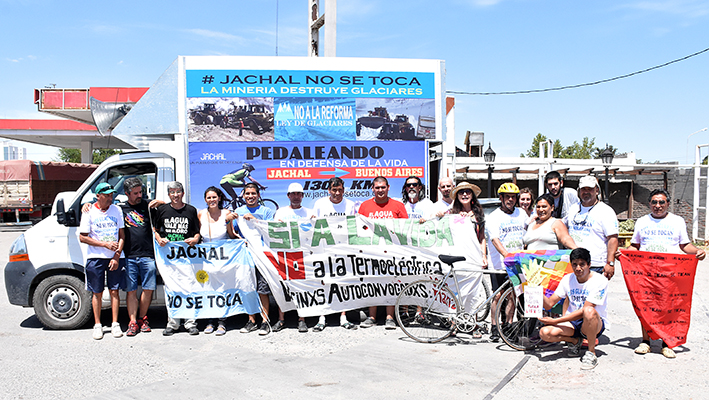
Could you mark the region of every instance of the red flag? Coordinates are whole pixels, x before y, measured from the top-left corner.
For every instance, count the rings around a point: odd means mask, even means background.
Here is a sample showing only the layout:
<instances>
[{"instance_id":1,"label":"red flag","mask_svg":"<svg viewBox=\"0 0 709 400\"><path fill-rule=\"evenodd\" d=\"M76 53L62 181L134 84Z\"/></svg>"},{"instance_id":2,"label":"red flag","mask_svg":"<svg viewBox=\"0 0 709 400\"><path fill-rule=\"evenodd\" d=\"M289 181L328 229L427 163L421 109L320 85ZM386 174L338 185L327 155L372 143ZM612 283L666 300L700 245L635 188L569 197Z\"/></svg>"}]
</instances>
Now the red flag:
<instances>
[{"instance_id":1,"label":"red flag","mask_svg":"<svg viewBox=\"0 0 709 400\"><path fill-rule=\"evenodd\" d=\"M685 343L690 324L691 308L693 287L698 260L695 255L650 252L626 250L621 250L622 256L620 257L624 278L636 313L651 339L663 339L670 349Z\"/></svg>"}]
</instances>

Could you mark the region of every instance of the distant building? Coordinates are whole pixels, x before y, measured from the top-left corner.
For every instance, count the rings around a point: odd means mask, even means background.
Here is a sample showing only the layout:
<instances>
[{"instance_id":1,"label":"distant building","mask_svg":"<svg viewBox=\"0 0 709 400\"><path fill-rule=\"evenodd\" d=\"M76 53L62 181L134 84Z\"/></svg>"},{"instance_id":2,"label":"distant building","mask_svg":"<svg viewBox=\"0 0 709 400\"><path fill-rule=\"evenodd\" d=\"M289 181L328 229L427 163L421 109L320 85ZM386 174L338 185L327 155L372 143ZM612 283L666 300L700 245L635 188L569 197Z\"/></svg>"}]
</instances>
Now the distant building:
<instances>
[{"instance_id":1,"label":"distant building","mask_svg":"<svg viewBox=\"0 0 709 400\"><path fill-rule=\"evenodd\" d=\"M17 146L13 146L10 141L4 141L3 144L2 160L6 161L11 160L22 160L27 159L27 148L18 148Z\"/></svg>"}]
</instances>

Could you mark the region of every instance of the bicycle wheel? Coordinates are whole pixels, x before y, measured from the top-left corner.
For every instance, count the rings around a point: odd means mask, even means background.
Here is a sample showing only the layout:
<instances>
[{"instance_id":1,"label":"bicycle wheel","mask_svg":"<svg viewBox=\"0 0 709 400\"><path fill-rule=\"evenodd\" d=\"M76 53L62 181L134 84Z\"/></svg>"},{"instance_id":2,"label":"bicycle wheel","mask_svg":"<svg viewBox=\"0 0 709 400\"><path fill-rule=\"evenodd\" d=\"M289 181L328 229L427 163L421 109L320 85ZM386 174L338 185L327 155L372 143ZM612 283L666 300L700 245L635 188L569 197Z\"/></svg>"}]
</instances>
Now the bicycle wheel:
<instances>
[{"instance_id":1,"label":"bicycle wheel","mask_svg":"<svg viewBox=\"0 0 709 400\"><path fill-rule=\"evenodd\" d=\"M485 303L490 296L491 292L489 283L486 281L484 275L481 281L482 285L479 289L474 301L473 310L475 310L479 305ZM476 314L476 321L480 322L485 320L489 314L491 305L488 301Z\"/></svg>"},{"instance_id":2,"label":"bicycle wheel","mask_svg":"<svg viewBox=\"0 0 709 400\"><path fill-rule=\"evenodd\" d=\"M515 295L514 288L511 287L504 291L494 313L494 318L499 329L499 333L504 342L513 349L522 351L531 349L539 345L542 341L539 335L539 328L541 324L536 318L528 318L524 317L524 294L518 297Z\"/></svg>"},{"instance_id":3,"label":"bicycle wheel","mask_svg":"<svg viewBox=\"0 0 709 400\"><path fill-rule=\"evenodd\" d=\"M406 335L419 342L426 343L436 343L448 337L455 328L455 318L460 309L458 299L448 287L444 285L439 290L437 281L424 279L413 282L405 286L397 298L395 314L399 326Z\"/></svg>"},{"instance_id":4,"label":"bicycle wheel","mask_svg":"<svg viewBox=\"0 0 709 400\"><path fill-rule=\"evenodd\" d=\"M262 199L261 202L262 205L270 209L275 213L278 209L279 208L277 203L273 200L269 199Z\"/></svg>"}]
</instances>

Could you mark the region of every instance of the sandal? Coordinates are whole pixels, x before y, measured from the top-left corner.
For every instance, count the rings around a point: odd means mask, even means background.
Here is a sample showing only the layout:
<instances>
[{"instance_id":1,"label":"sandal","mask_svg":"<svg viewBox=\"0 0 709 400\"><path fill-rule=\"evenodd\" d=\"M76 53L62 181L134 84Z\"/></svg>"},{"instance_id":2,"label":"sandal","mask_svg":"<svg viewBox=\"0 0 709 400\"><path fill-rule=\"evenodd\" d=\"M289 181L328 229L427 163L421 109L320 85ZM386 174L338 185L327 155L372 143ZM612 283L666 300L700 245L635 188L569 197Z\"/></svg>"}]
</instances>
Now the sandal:
<instances>
[{"instance_id":1,"label":"sandal","mask_svg":"<svg viewBox=\"0 0 709 400\"><path fill-rule=\"evenodd\" d=\"M226 334L226 329L224 325L219 325L216 331L215 335L217 336L221 336Z\"/></svg>"},{"instance_id":2,"label":"sandal","mask_svg":"<svg viewBox=\"0 0 709 400\"><path fill-rule=\"evenodd\" d=\"M475 339L481 339L483 335L482 334L479 329L475 329L472 333L472 338Z\"/></svg>"},{"instance_id":3,"label":"sandal","mask_svg":"<svg viewBox=\"0 0 709 400\"><path fill-rule=\"evenodd\" d=\"M320 332L324 330L326 325L319 323L313 327L313 331L316 332Z\"/></svg>"},{"instance_id":4,"label":"sandal","mask_svg":"<svg viewBox=\"0 0 709 400\"><path fill-rule=\"evenodd\" d=\"M341 325L341 327L350 330L356 330L357 328L357 326L349 321Z\"/></svg>"},{"instance_id":5,"label":"sandal","mask_svg":"<svg viewBox=\"0 0 709 400\"><path fill-rule=\"evenodd\" d=\"M204 333L206 334L210 334L214 332L214 326L211 324L210 324L204 329Z\"/></svg>"}]
</instances>

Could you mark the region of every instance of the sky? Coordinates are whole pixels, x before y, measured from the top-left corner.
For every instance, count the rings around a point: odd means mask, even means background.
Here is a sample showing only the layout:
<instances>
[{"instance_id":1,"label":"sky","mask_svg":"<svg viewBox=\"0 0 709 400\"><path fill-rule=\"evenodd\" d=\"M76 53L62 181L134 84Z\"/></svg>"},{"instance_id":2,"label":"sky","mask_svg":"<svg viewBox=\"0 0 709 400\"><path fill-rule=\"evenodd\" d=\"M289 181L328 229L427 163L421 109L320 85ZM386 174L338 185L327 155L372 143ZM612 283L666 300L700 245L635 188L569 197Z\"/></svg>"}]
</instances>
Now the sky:
<instances>
[{"instance_id":1,"label":"sky","mask_svg":"<svg viewBox=\"0 0 709 400\"><path fill-rule=\"evenodd\" d=\"M545 89L608 79L653 67L709 48L709 2L705 0L600 0L583 2L536 0L339 0L337 7L337 56L343 57L444 59L446 67L446 90L464 92L500 92ZM308 0L213 1L201 3L192 1L152 2L126 0L121 2L26 0L0 0L0 119L48 118L33 105L33 90L55 83L57 88L87 88L93 86L149 87L179 55L307 56ZM589 136L599 148L609 143L623 152L633 152L644 162L685 162L695 145L709 143L709 131L692 134L709 125L709 51L662 68L599 85L540 93L508 95L456 95L456 144L462 146L466 131L481 131L499 157L514 157L528 150L538 132L567 146ZM56 157L56 148L12 142L28 149L30 160L50 160Z\"/></svg>"}]
</instances>

